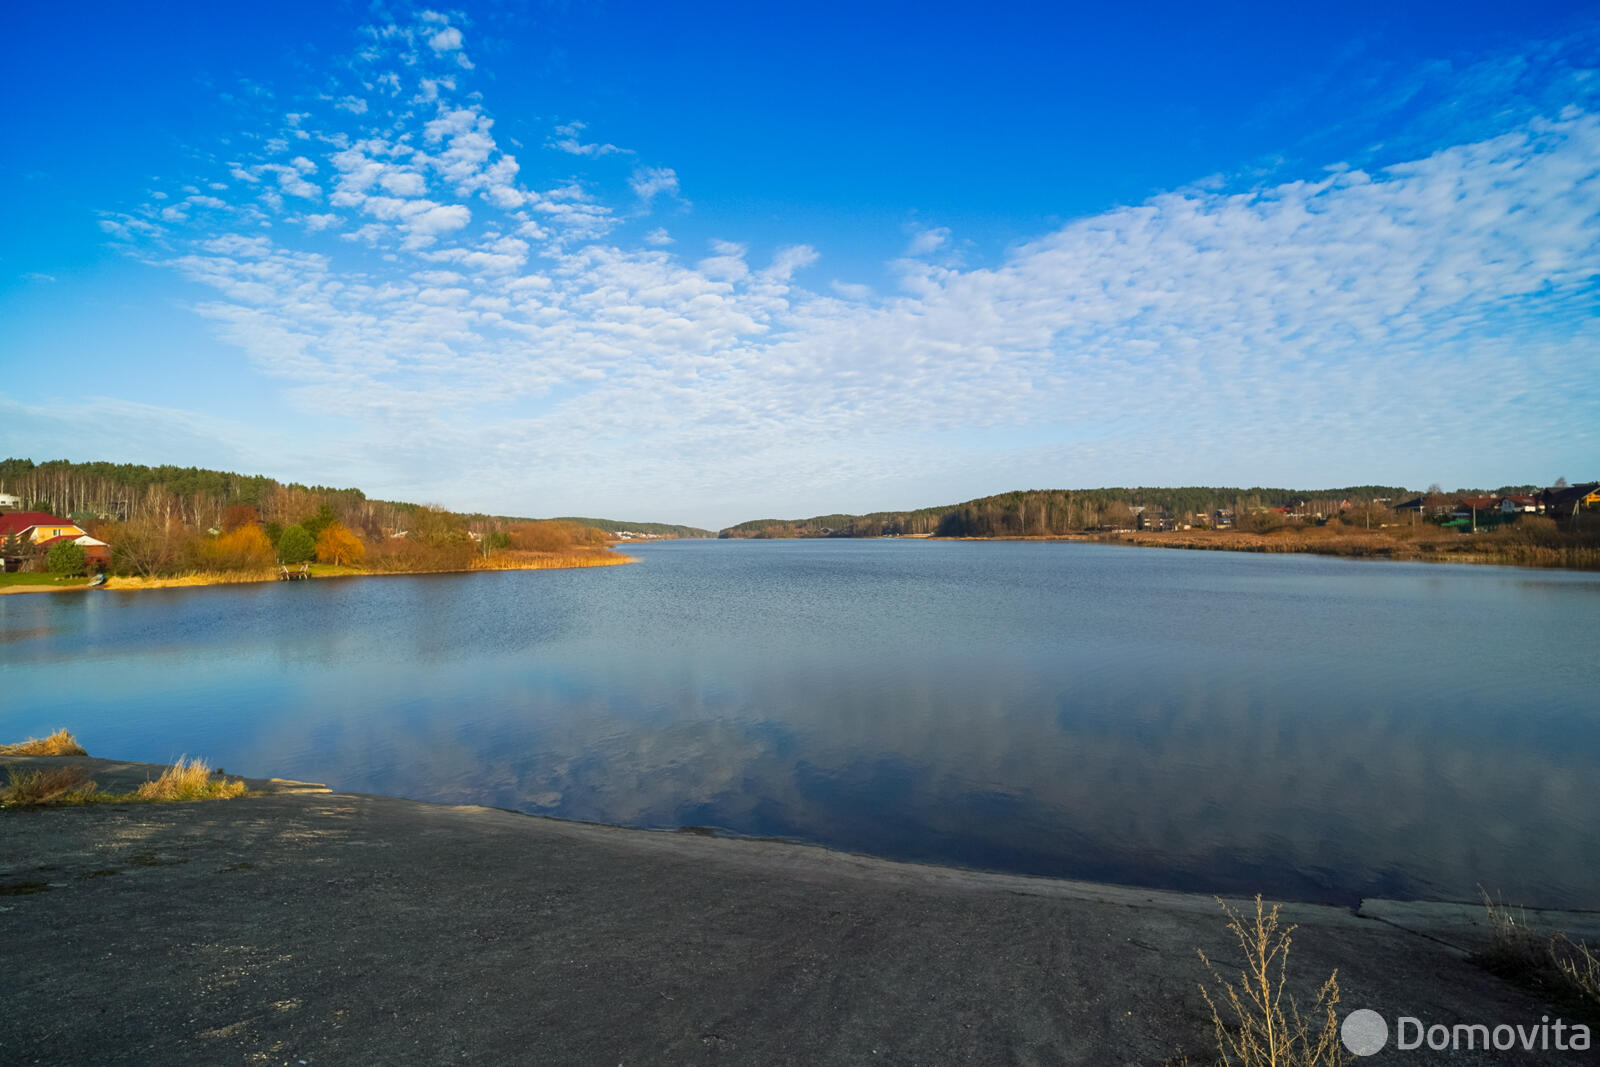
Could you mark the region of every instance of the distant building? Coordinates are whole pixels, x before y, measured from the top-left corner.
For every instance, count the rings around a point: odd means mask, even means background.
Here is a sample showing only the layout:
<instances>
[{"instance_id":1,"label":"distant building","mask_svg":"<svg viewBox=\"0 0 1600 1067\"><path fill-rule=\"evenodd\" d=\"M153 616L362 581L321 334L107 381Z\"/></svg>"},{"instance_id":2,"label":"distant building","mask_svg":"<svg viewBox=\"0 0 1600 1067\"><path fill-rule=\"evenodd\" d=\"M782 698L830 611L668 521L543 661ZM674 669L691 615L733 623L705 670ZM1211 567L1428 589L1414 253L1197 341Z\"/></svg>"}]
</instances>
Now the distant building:
<instances>
[{"instance_id":1,"label":"distant building","mask_svg":"<svg viewBox=\"0 0 1600 1067\"><path fill-rule=\"evenodd\" d=\"M15 535L24 543L24 555L6 556L2 564L8 573L25 566L28 557L46 551L55 544L70 540L84 548L86 561L92 569L104 569L111 564L111 549L106 543L90 536L78 526L62 518L44 512L9 512L0 515L0 545Z\"/></svg>"},{"instance_id":2,"label":"distant building","mask_svg":"<svg viewBox=\"0 0 1600 1067\"><path fill-rule=\"evenodd\" d=\"M1545 489L1538 496L1539 501L1543 504L1546 512L1554 517L1561 518L1572 516L1583 507L1600 505L1600 483L1591 482L1567 487Z\"/></svg>"},{"instance_id":3,"label":"distant building","mask_svg":"<svg viewBox=\"0 0 1600 1067\"><path fill-rule=\"evenodd\" d=\"M71 541L84 549L86 563L90 570L107 569L111 563L111 551L108 544L84 533L76 537L66 534L35 543L35 549L45 551L59 543Z\"/></svg>"},{"instance_id":4,"label":"distant building","mask_svg":"<svg viewBox=\"0 0 1600 1067\"><path fill-rule=\"evenodd\" d=\"M85 536L87 532L68 520L43 512L19 511L0 514L0 538L5 538L17 533L30 543L36 545L69 535L74 538Z\"/></svg>"},{"instance_id":5,"label":"distant building","mask_svg":"<svg viewBox=\"0 0 1600 1067\"><path fill-rule=\"evenodd\" d=\"M20 498L11 494L0 493L0 512L7 512L21 509L22 503Z\"/></svg>"}]
</instances>

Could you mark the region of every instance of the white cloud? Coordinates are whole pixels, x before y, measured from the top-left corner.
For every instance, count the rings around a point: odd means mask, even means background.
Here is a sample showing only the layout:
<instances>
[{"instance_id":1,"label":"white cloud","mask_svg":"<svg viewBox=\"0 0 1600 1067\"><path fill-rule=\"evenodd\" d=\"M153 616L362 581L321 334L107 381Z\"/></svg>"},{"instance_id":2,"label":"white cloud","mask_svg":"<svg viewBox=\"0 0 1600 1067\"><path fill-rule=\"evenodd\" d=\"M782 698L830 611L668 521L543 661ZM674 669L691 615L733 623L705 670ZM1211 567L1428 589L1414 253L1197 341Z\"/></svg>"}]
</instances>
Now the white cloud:
<instances>
[{"instance_id":1,"label":"white cloud","mask_svg":"<svg viewBox=\"0 0 1600 1067\"><path fill-rule=\"evenodd\" d=\"M429 38L429 45L437 53L442 53L456 51L462 48L462 36L459 30L452 26L448 26Z\"/></svg>"},{"instance_id":2,"label":"white cloud","mask_svg":"<svg viewBox=\"0 0 1600 1067\"><path fill-rule=\"evenodd\" d=\"M420 197L425 195L427 191L426 179L420 174L414 171L398 169L388 169L379 178L379 183L383 189L394 196L407 197Z\"/></svg>"},{"instance_id":3,"label":"white cloud","mask_svg":"<svg viewBox=\"0 0 1600 1067\"><path fill-rule=\"evenodd\" d=\"M470 211L463 205L432 205L424 200L422 204L429 205L422 210L412 211L409 207L402 213L412 233L437 234L454 231L465 227L470 220Z\"/></svg>"},{"instance_id":4,"label":"white cloud","mask_svg":"<svg viewBox=\"0 0 1600 1067\"><path fill-rule=\"evenodd\" d=\"M630 179L630 185L636 195L648 204L658 195L664 194L677 197L679 190L679 181L674 169L663 167L642 167L636 169Z\"/></svg>"},{"instance_id":5,"label":"white cloud","mask_svg":"<svg viewBox=\"0 0 1600 1067\"><path fill-rule=\"evenodd\" d=\"M286 194L306 199L318 199L323 194L320 188L302 176L300 169L292 166L268 163L261 165L260 170L264 173L276 174L279 189Z\"/></svg>"},{"instance_id":6,"label":"white cloud","mask_svg":"<svg viewBox=\"0 0 1600 1067\"><path fill-rule=\"evenodd\" d=\"M1317 448L1338 448L1351 469L1387 470L1395 455L1454 457L1473 447L1418 410L1498 428L1489 449L1518 454L1595 448L1593 369L1573 354L1600 350L1600 233L1586 223L1600 213L1600 119L1584 110L1533 118L1474 142L1447 145L1383 170L1349 166L1256 188L1214 181L1074 221L1015 246L996 262L971 269L949 259L951 247L972 247L945 227L915 230L889 272L900 291L838 281L806 287L819 252L807 243L711 241L703 258L676 255L665 227L623 242L620 223L681 188L670 167L635 167L629 200L541 168L558 158L539 152L526 169L504 149L485 101L438 72L457 50L430 47L449 22L427 12L413 24L374 29L365 71L401 71L433 96L378 119L326 102L291 125L312 135L288 165L269 150L222 165L239 185L224 196L101 216L106 232L213 292L197 310L303 409L338 413L374 440L427 440L413 473L420 484L451 487L468 464L495 490L485 454L516 456L502 477L509 493L527 469L576 505L590 489L584 471L613 469L612 492L644 501L666 484L688 500L754 499L777 484L792 495L956 476L1067 485L1112 480L1209 480L1247 446L1262 480ZM1537 382L1541 418L1507 423L1503 398L1525 394ZM338 229L337 258L316 254L326 240L304 235ZM555 130L594 157L575 122Z\"/></svg>"},{"instance_id":7,"label":"white cloud","mask_svg":"<svg viewBox=\"0 0 1600 1067\"><path fill-rule=\"evenodd\" d=\"M609 143L584 143L580 136L582 130L586 128L585 123L573 122L555 127L556 137L548 142L549 147L574 155L594 157L600 157L613 154L632 154L630 150L626 150Z\"/></svg>"},{"instance_id":8,"label":"white cloud","mask_svg":"<svg viewBox=\"0 0 1600 1067\"><path fill-rule=\"evenodd\" d=\"M911 257L922 256L937 250L945 245L950 240L950 229L941 227L921 231L914 234L906 250L906 255Z\"/></svg>"},{"instance_id":9,"label":"white cloud","mask_svg":"<svg viewBox=\"0 0 1600 1067\"><path fill-rule=\"evenodd\" d=\"M772 263L765 273L770 279L788 281L796 271L812 265L820 258L819 253L810 246L798 245L780 248L775 255Z\"/></svg>"},{"instance_id":10,"label":"white cloud","mask_svg":"<svg viewBox=\"0 0 1600 1067\"><path fill-rule=\"evenodd\" d=\"M345 96L338 101L336 105L339 109L358 115L365 114L368 110L368 104L364 99L353 96Z\"/></svg>"}]
</instances>

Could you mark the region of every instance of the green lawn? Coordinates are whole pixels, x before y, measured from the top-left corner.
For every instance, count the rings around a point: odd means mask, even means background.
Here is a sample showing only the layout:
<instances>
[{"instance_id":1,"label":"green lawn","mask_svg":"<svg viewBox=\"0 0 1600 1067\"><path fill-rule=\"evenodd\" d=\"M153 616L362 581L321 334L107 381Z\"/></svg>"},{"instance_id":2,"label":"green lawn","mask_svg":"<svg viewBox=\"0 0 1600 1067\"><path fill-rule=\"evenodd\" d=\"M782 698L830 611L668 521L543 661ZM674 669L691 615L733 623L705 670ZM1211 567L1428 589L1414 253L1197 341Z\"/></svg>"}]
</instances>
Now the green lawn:
<instances>
[{"instance_id":1,"label":"green lawn","mask_svg":"<svg viewBox=\"0 0 1600 1067\"><path fill-rule=\"evenodd\" d=\"M89 579L85 577L58 578L57 576L46 573L0 573L0 587L46 585L66 587L86 585Z\"/></svg>"}]
</instances>

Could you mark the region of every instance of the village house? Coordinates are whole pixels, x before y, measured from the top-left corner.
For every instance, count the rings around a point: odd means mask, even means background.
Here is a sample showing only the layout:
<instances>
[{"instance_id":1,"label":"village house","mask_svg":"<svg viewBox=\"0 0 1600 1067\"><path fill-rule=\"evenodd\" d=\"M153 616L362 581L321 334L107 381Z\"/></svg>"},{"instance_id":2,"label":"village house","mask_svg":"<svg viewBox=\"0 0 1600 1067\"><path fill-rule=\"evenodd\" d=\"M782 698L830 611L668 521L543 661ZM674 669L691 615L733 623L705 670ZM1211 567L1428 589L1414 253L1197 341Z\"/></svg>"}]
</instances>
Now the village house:
<instances>
[{"instance_id":1,"label":"village house","mask_svg":"<svg viewBox=\"0 0 1600 1067\"><path fill-rule=\"evenodd\" d=\"M1459 499L1453 513L1455 517L1461 518L1470 517L1476 513L1480 513L1498 510L1500 505L1499 499L1493 496L1469 497L1464 496Z\"/></svg>"},{"instance_id":2,"label":"village house","mask_svg":"<svg viewBox=\"0 0 1600 1067\"><path fill-rule=\"evenodd\" d=\"M28 511L18 511L0 514L0 539L15 534L21 535L28 542L35 545L67 535L75 537L87 535L85 531L68 520L44 512Z\"/></svg>"},{"instance_id":3,"label":"village house","mask_svg":"<svg viewBox=\"0 0 1600 1067\"><path fill-rule=\"evenodd\" d=\"M1506 514L1535 514L1543 512L1544 506L1537 496L1531 495L1511 494L1502 498L1500 505L1501 511Z\"/></svg>"},{"instance_id":4,"label":"village house","mask_svg":"<svg viewBox=\"0 0 1600 1067\"><path fill-rule=\"evenodd\" d=\"M1487 524L1492 527L1524 515L1547 515L1566 520L1585 508L1600 506L1600 483L1587 483L1575 486L1543 489L1537 492L1460 496L1440 507L1440 498L1421 495L1392 506L1397 513L1411 513L1413 521L1425 514L1437 517L1448 514L1450 520L1443 525L1460 529L1477 529Z\"/></svg>"},{"instance_id":5,"label":"village house","mask_svg":"<svg viewBox=\"0 0 1600 1067\"><path fill-rule=\"evenodd\" d=\"M1573 486L1546 489L1537 495L1547 514L1557 518L1569 518L1585 507L1600 506L1600 482L1592 482Z\"/></svg>"},{"instance_id":6,"label":"village house","mask_svg":"<svg viewBox=\"0 0 1600 1067\"><path fill-rule=\"evenodd\" d=\"M84 548L86 561L92 570L109 567L111 560L110 548L106 543L91 536L72 522L44 512L18 511L0 514L0 545L16 535L28 547L30 554L39 554L64 541L70 541ZM4 569L9 572L19 569L25 558L20 556L11 556L4 559Z\"/></svg>"}]
</instances>

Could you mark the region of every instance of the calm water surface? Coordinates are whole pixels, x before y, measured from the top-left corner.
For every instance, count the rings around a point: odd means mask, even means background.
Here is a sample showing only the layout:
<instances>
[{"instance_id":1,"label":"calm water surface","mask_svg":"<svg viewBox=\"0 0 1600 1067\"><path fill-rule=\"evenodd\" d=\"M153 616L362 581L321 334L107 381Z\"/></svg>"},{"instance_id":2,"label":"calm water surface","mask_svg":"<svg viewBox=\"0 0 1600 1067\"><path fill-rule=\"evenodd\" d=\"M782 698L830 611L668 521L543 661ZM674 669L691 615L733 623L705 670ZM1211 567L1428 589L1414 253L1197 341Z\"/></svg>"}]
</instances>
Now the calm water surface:
<instances>
[{"instance_id":1,"label":"calm water surface","mask_svg":"<svg viewBox=\"0 0 1600 1067\"><path fill-rule=\"evenodd\" d=\"M11 739L67 725L97 754L161 762L187 752L240 772L320 780L340 789L481 804L640 827L709 826L894 857L1145 885L1347 901L1363 895L1472 898L1480 885L1531 905L1600 907L1596 788L1600 781L1600 575L1054 544L887 541L668 542L632 548L639 564L594 570L324 581L135 593L0 597L0 737Z\"/></svg>"}]
</instances>

